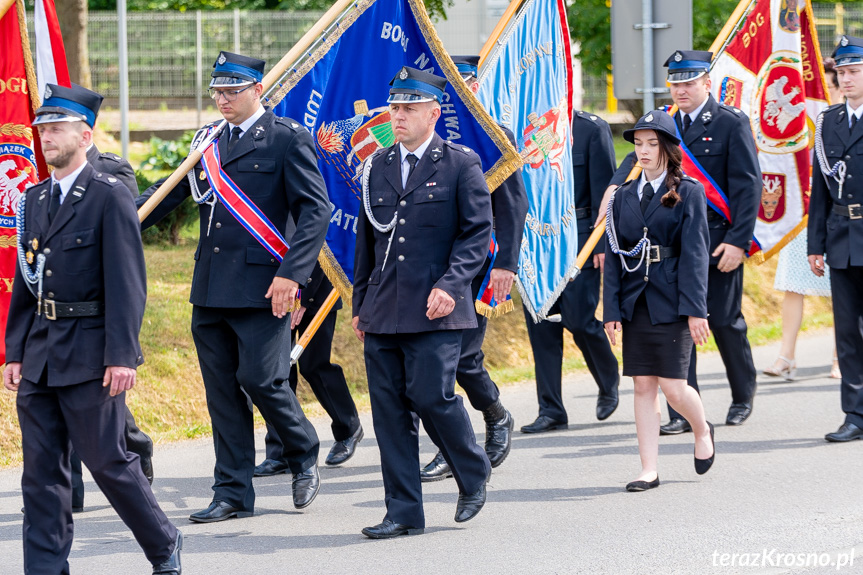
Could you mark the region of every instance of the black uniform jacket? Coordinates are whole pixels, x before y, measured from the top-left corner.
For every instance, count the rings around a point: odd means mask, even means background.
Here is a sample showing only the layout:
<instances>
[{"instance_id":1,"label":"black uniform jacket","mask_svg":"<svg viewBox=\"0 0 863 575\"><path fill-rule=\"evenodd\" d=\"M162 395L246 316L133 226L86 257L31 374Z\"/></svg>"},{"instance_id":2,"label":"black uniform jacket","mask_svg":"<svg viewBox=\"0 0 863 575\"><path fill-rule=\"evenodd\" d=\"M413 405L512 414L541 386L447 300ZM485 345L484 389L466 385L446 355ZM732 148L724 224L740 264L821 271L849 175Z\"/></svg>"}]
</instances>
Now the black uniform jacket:
<instances>
[{"instance_id":1,"label":"black uniform jacket","mask_svg":"<svg viewBox=\"0 0 863 575\"><path fill-rule=\"evenodd\" d=\"M101 153L94 143L87 149L87 161L99 172L113 176L120 180L130 191L135 199L139 194L139 190L134 170L128 161L117 155L112 153Z\"/></svg>"},{"instance_id":2,"label":"black uniform jacket","mask_svg":"<svg viewBox=\"0 0 863 575\"><path fill-rule=\"evenodd\" d=\"M808 255L826 255L829 266L844 270L850 266L863 266L863 218L853 219L833 212L834 205L842 206L857 205L856 211L860 214L860 205L863 201L863 122L857 122L854 131L850 130L845 103L832 106L823 112L822 136L826 160L831 169L839 160L845 161L847 170L841 199L839 195L839 184L831 177L825 178L817 157L814 161L808 225Z\"/></svg>"},{"instance_id":3,"label":"black uniform jacket","mask_svg":"<svg viewBox=\"0 0 863 575\"><path fill-rule=\"evenodd\" d=\"M371 209L378 222L388 224L398 210L398 219L384 268L390 234L377 231L367 219L364 208L360 209L357 236L353 298L353 316L359 316L359 329L377 334L414 333L438 330L472 328L477 326L471 283L486 259L492 226L491 200L478 155L468 148L445 142L436 134L416 166L406 189L402 189L399 145L395 144L374 156L369 181ZM448 315L432 321L426 318L427 300L433 287L442 289L456 301L455 309Z\"/></svg>"},{"instance_id":4,"label":"black uniform jacket","mask_svg":"<svg viewBox=\"0 0 863 575\"><path fill-rule=\"evenodd\" d=\"M88 164L75 181L50 226L48 220L51 179L46 179L26 191L25 230L21 239L28 251L46 256L42 297L60 302L104 302L104 315L48 320L45 314L37 315L37 301L17 266L6 334L7 362L23 362L23 377L38 383L47 362L49 386L67 386L103 378L106 366L136 367L144 362L138 339L146 301L146 272L138 219L130 193L118 179L98 172Z\"/></svg>"},{"instance_id":5,"label":"black uniform jacket","mask_svg":"<svg viewBox=\"0 0 863 575\"><path fill-rule=\"evenodd\" d=\"M709 251L713 252L720 243L727 243L748 251L750 247L762 192L762 176L748 116L738 109L720 104L710 95L700 114L683 136L683 141L698 161L725 194L728 200L732 222L729 226L724 219L714 219L709 222L710 234ZM678 112L675 116L679 130L683 133ZM711 257L710 264L716 264L720 259Z\"/></svg>"},{"instance_id":6,"label":"black uniform jacket","mask_svg":"<svg viewBox=\"0 0 863 575\"><path fill-rule=\"evenodd\" d=\"M703 185L685 176L677 186L680 199L676 205L670 208L661 205L661 197L668 191L664 184L656 192L643 215L641 209L637 191L638 179L629 182L618 188L614 196L613 219L621 251L630 251L643 236L644 227L648 228L648 237L653 245L671 248L677 255L650 264L646 282L644 262L635 272L627 272L622 266L619 255L613 253L607 245L604 274L603 311L604 322L631 320L637 298L644 291L652 324L671 323L688 316L707 318L708 231L705 213L706 201ZM631 270L637 263L637 259L627 259L627 265Z\"/></svg>"},{"instance_id":7,"label":"black uniform jacket","mask_svg":"<svg viewBox=\"0 0 863 575\"><path fill-rule=\"evenodd\" d=\"M584 245L592 232L600 208L603 195L615 171L615 155L610 127L605 121L597 116L580 111L574 114L572 128L573 139L572 160L573 168L574 200L576 209L589 209L589 216L577 220L579 246ZM604 253L605 247L605 236L596 244L593 254ZM583 269L593 268L593 258L588 258Z\"/></svg>"},{"instance_id":8,"label":"black uniform jacket","mask_svg":"<svg viewBox=\"0 0 863 575\"><path fill-rule=\"evenodd\" d=\"M217 203L210 223L210 205L200 205L200 238L195 257L196 263L189 302L197 306L228 308L263 308L271 305L265 295L275 276L291 279L302 287L307 283L326 235L330 211L324 180L319 172L313 139L307 131L290 118L278 118L269 110L242 137L231 152L227 153L227 133L218 142L223 169L284 236L289 238L290 249L280 264L231 214L221 202ZM144 228L154 224L181 203L191 193L188 178L184 178L143 223ZM200 163L194 168L194 180L202 193L209 189L209 182L203 178ZM162 182L149 188L137 201L140 207ZM296 231L291 237L288 226L289 215L296 221Z\"/></svg>"}]
</instances>

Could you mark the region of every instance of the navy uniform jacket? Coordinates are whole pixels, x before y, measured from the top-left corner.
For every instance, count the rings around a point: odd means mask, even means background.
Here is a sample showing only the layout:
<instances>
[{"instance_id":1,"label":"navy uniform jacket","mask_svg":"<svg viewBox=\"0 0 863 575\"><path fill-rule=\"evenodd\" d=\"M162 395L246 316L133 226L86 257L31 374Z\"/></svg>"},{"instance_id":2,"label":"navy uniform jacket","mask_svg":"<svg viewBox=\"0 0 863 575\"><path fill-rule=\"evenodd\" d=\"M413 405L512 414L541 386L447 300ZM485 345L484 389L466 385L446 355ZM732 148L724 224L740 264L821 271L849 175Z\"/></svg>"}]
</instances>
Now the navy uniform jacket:
<instances>
[{"instance_id":1,"label":"navy uniform jacket","mask_svg":"<svg viewBox=\"0 0 863 575\"><path fill-rule=\"evenodd\" d=\"M226 150L227 133L218 142L223 168L228 175L283 234L289 238L290 249L281 264L231 215L221 202L217 202L210 224L210 205L200 205L200 238L195 257L196 263L189 302L198 306L222 308L266 308L272 305L264 296L275 277L289 278L304 287L315 264L327 231L330 209L324 181L318 169L314 143L308 131L289 118L278 118L269 110L241 138L229 155ZM145 228L157 222L190 195L190 182L185 177L143 223ZM202 169L199 163L194 170L194 180L202 193L210 188L207 179L201 179ZM139 208L158 187L158 182L137 199ZM289 215L295 219L297 231L291 236L288 231Z\"/></svg>"},{"instance_id":2,"label":"navy uniform jacket","mask_svg":"<svg viewBox=\"0 0 863 575\"><path fill-rule=\"evenodd\" d=\"M519 168L504 181L491 195L494 229L499 251L495 260L495 268L517 272L522 238L529 205L521 168ZM506 135L512 143L516 145L514 135L508 128L501 126ZM483 279L485 274L481 272Z\"/></svg>"},{"instance_id":3,"label":"navy uniform jacket","mask_svg":"<svg viewBox=\"0 0 863 575\"><path fill-rule=\"evenodd\" d=\"M361 206L357 233L353 298L353 316L359 316L359 329L377 334L412 333L440 330L464 329L477 327L475 307L471 293L471 283L486 259L492 226L491 202L478 155L468 148L445 142L436 134L415 168L406 190L402 189L399 145L395 145L374 155L369 181L371 209L378 222L388 224L398 209L398 219L385 268L383 263L390 235L379 232L372 226ZM425 316L428 296L433 288L440 288L456 301L455 308L449 315L432 321Z\"/></svg>"},{"instance_id":4,"label":"navy uniform jacket","mask_svg":"<svg viewBox=\"0 0 863 575\"><path fill-rule=\"evenodd\" d=\"M135 199L139 194L139 190L134 170L128 161L117 155L112 153L101 153L94 143L87 149L87 161L97 170L95 171L112 175L118 179L126 186Z\"/></svg>"},{"instance_id":5,"label":"navy uniform jacket","mask_svg":"<svg viewBox=\"0 0 863 575\"><path fill-rule=\"evenodd\" d=\"M307 279L305 286L302 290L301 297L301 305L306 308L306 317L310 319L320 308L333 289L332 285L318 262L316 263L311 274ZM338 310L342 308L342 300L338 299L331 310Z\"/></svg>"},{"instance_id":6,"label":"navy uniform jacket","mask_svg":"<svg viewBox=\"0 0 863 575\"><path fill-rule=\"evenodd\" d=\"M723 219L709 221L710 235L709 253L713 252L720 243L727 243L749 251L759 208L763 184L749 118L739 109L720 104L710 95L699 116L692 124L683 137L683 141L698 161L727 197L732 221L730 225ZM676 114L675 119L682 134L682 128L679 122L680 115ZM710 264L716 264L720 259L711 257Z\"/></svg>"},{"instance_id":7,"label":"navy uniform jacket","mask_svg":"<svg viewBox=\"0 0 863 575\"><path fill-rule=\"evenodd\" d=\"M643 236L644 227L648 228L648 237L653 245L675 249L680 256L651 263L646 282L644 263L633 273L625 271L618 256L607 246L604 272L603 311L604 322L631 320L635 304L641 293L645 292L652 324L671 323L688 316L707 318L708 230L706 218L706 199L703 186L695 180L684 176L678 186L680 199L673 208L661 206L661 198L667 191L664 182L657 191L643 215L637 191L638 178L617 189L614 196L613 217L620 249L625 252L631 250ZM627 265L633 269L637 260L627 259Z\"/></svg>"},{"instance_id":8,"label":"navy uniform jacket","mask_svg":"<svg viewBox=\"0 0 863 575\"><path fill-rule=\"evenodd\" d=\"M18 265L11 299L6 337L7 362L23 362L23 378L38 383L47 362L49 386L67 386L103 378L107 366L136 367L144 362L138 339L146 301L146 273L139 224L133 201L124 185L115 178L98 172L88 164L75 181L50 227L48 221L51 179L47 179L27 190L23 242L27 250L45 254L46 258L42 297L61 302L104 302L104 315L90 317L46 319L45 315L36 315L37 299L29 290ZM34 239L38 248L33 250Z\"/></svg>"},{"instance_id":9,"label":"navy uniform jacket","mask_svg":"<svg viewBox=\"0 0 863 575\"><path fill-rule=\"evenodd\" d=\"M615 155L610 127L605 121L597 116L578 111L574 116L572 125L573 143L572 156L575 208L590 210L590 216L577 220L579 246L584 245L592 232L594 223L598 215L603 195L615 171ZM597 244L593 254L603 253L605 249L604 235ZM593 259L589 257L583 269L593 268Z\"/></svg>"},{"instance_id":10,"label":"navy uniform jacket","mask_svg":"<svg viewBox=\"0 0 863 575\"><path fill-rule=\"evenodd\" d=\"M852 135L844 102L843 103L832 106L823 112L822 136L826 160L831 168L840 160L845 160L847 170L841 199L838 195L839 185L832 177L824 178L819 161L815 158L812 177L812 190L809 207L808 240L808 255L827 255L827 264L838 269L845 269L851 266L863 266L863 219L852 220L847 217L833 213L833 205L861 205L863 198L863 139L863 123L858 122Z\"/></svg>"}]
</instances>

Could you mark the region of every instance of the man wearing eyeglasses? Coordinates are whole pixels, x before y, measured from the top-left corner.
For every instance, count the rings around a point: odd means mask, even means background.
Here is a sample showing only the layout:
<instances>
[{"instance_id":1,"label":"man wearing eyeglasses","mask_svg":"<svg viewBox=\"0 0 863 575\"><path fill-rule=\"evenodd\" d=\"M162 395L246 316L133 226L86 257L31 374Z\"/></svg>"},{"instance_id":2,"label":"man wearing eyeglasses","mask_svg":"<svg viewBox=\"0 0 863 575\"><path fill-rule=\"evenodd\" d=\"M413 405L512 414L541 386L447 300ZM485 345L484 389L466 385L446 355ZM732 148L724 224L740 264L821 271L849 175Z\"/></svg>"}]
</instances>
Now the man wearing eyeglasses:
<instances>
[{"instance_id":1,"label":"man wearing eyeglasses","mask_svg":"<svg viewBox=\"0 0 863 575\"><path fill-rule=\"evenodd\" d=\"M279 437L293 476L293 503L298 510L311 504L320 486L317 465L319 440L288 384L288 363L280 360L290 334L290 315L299 289L310 276L323 243L331 211L323 179L318 169L314 143L308 131L289 118L278 118L261 104L264 61L222 51L213 67L210 94L228 125L201 161L142 224L152 226L191 194L200 207L200 235L190 300L193 305L192 330L206 391L216 455L214 497L208 508L192 514L189 520L206 523L253 515L255 498L252 482L255 455L252 413L247 405L244 390ZM196 135L193 148L216 126L210 123ZM139 207L156 190L158 183L138 198ZM287 234L289 216L297 226L292 236ZM285 235L292 239L286 251Z\"/></svg>"}]
</instances>

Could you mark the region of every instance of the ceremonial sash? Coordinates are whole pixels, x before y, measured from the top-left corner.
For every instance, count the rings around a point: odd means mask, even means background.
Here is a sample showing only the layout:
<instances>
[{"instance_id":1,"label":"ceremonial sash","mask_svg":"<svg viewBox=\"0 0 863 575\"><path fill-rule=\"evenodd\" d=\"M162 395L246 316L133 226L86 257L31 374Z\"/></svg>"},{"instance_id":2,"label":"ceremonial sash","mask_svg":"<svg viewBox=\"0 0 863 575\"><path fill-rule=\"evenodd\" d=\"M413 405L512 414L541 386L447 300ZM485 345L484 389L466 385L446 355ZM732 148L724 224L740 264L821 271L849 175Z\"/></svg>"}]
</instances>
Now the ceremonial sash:
<instances>
[{"instance_id":1,"label":"ceremonial sash","mask_svg":"<svg viewBox=\"0 0 863 575\"><path fill-rule=\"evenodd\" d=\"M226 173L221 165L218 147L218 138L203 152L201 163L208 180L218 198L242 226L266 249L280 262L289 249L287 242L280 232L267 217Z\"/></svg>"},{"instance_id":2,"label":"ceremonial sash","mask_svg":"<svg viewBox=\"0 0 863 575\"><path fill-rule=\"evenodd\" d=\"M507 294L504 302L499 302L494 298L492 286L490 286L490 277L499 249L494 233L492 233L490 241L488 257L491 259L488 269L481 285L477 299L475 303L475 308L477 312L487 317L496 317L513 310L514 305L510 294Z\"/></svg>"}]
</instances>

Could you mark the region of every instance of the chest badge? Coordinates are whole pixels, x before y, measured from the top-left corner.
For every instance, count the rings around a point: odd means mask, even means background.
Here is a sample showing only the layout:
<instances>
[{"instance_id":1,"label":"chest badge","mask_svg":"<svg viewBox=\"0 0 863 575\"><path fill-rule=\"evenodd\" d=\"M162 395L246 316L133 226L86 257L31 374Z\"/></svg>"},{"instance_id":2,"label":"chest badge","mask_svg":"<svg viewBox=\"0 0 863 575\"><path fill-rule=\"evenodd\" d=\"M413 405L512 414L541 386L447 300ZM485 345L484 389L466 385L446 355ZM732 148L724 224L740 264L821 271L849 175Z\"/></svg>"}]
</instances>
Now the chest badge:
<instances>
[{"instance_id":1,"label":"chest badge","mask_svg":"<svg viewBox=\"0 0 863 575\"><path fill-rule=\"evenodd\" d=\"M201 170L199 177L200 180L203 181L207 179L207 178L206 174L204 170Z\"/></svg>"},{"instance_id":2,"label":"chest badge","mask_svg":"<svg viewBox=\"0 0 863 575\"><path fill-rule=\"evenodd\" d=\"M37 238L33 238L30 243L30 245L33 251L34 251L38 250L39 244L39 242Z\"/></svg>"},{"instance_id":3,"label":"chest badge","mask_svg":"<svg viewBox=\"0 0 863 575\"><path fill-rule=\"evenodd\" d=\"M29 265L32 265L34 261L34 253L31 251L27 251L26 254L26 260Z\"/></svg>"}]
</instances>

